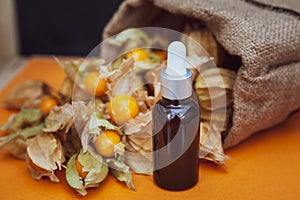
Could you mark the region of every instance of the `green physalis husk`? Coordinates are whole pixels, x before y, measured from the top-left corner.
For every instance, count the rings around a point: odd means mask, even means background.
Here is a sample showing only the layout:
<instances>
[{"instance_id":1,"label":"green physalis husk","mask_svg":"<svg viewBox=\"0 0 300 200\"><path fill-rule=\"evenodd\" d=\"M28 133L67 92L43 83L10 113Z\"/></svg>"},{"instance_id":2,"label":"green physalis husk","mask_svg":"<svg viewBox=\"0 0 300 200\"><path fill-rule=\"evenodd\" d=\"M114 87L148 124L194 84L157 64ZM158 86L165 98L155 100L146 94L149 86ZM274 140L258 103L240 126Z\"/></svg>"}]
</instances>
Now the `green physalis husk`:
<instances>
[{"instance_id":1,"label":"green physalis husk","mask_svg":"<svg viewBox=\"0 0 300 200\"><path fill-rule=\"evenodd\" d=\"M111 175L115 177L118 181L123 182L125 182L126 186L130 189L135 190L135 186L132 179L132 175L131 175L129 166L127 166L124 162L112 159L107 160L108 164L109 162L110 167L110 171Z\"/></svg>"},{"instance_id":2,"label":"green physalis husk","mask_svg":"<svg viewBox=\"0 0 300 200\"><path fill-rule=\"evenodd\" d=\"M42 115L41 111L34 109L23 109L19 113L12 116L9 121L1 128L10 132L7 136L0 137L0 149L4 149L17 158L25 160L26 154L26 150L27 146L26 141L27 139L35 136L41 134L45 124L41 123Z\"/></svg>"},{"instance_id":3,"label":"green physalis husk","mask_svg":"<svg viewBox=\"0 0 300 200\"><path fill-rule=\"evenodd\" d=\"M116 154L114 158L108 158L104 159L104 162L109 166L111 175L115 177L118 181L125 182L125 183L129 189L135 190L135 187L133 183L132 177L129 166L125 164L124 160L125 144L125 140L124 142L125 137L122 137L123 141L115 145L115 154ZM89 121L87 125L87 127L82 136L82 138L84 138L89 137L86 139L84 139L83 146L83 151L91 149L89 140L93 141L93 138L97 136L100 133L106 130L113 130L117 132L122 136L123 134L119 127L116 126L112 124L107 120L103 118L102 114L97 111L93 113L92 114Z\"/></svg>"},{"instance_id":4,"label":"green physalis husk","mask_svg":"<svg viewBox=\"0 0 300 200\"><path fill-rule=\"evenodd\" d=\"M27 146L26 141L27 139L33 137L42 133L42 130L44 126L43 124L41 124L21 130L7 136L1 137L0 138L0 149L6 150L7 151L12 155L17 158L24 160L25 160L26 154L26 150Z\"/></svg>"},{"instance_id":5,"label":"green physalis husk","mask_svg":"<svg viewBox=\"0 0 300 200\"><path fill-rule=\"evenodd\" d=\"M83 151L87 151L91 144L95 139L95 137L105 130L112 130L117 132L121 135L123 135L123 134L119 127L116 126L112 124L107 120L103 118L103 116L101 112L96 111L91 114L91 116L84 129L81 136L81 142L83 150Z\"/></svg>"},{"instance_id":6,"label":"green physalis husk","mask_svg":"<svg viewBox=\"0 0 300 200\"><path fill-rule=\"evenodd\" d=\"M85 196L87 193L86 189L89 188L94 187L98 187L101 182L105 179L108 173L108 167L106 163L104 162L102 157L96 154L89 150L85 152L84 153L81 149L79 153L75 154L69 159L66 170L66 179L69 185L77 191L80 195ZM79 174L78 170L76 166L76 159L78 159L78 161L82 166L82 171L87 173L86 177L83 179Z\"/></svg>"},{"instance_id":7,"label":"green physalis husk","mask_svg":"<svg viewBox=\"0 0 300 200\"><path fill-rule=\"evenodd\" d=\"M89 133L92 134L98 134L104 130L112 130L116 131L121 135L122 135L122 131L116 126L112 124L107 120L103 118L102 114L99 112L93 112L90 118L89 125Z\"/></svg>"},{"instance_id":8,"label":"green physalis husk","mask_svg":"<svg viewBox=\"0 0 300 200\"><path fill-rule=\"evenodd\" d=\"M15 132L24 129L24 127L28 127L32 126L37 125L41 122L42 117L42 113L40 110L36 109L30 109L22 108L20 112L16 114L11 116L7 123L2 127L3 130L7 130L11 132Z\"/></svg>"}]
</instances>

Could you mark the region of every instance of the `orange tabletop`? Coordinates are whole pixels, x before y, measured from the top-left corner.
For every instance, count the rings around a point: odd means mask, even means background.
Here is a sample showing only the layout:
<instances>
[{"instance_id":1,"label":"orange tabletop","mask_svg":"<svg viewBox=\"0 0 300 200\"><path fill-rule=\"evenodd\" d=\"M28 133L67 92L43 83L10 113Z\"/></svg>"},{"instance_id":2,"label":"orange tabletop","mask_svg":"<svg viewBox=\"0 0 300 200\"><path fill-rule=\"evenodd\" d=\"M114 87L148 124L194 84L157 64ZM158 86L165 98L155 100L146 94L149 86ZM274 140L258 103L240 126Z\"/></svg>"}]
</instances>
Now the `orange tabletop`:
<instances>
[{"instance_id":1,"label":"orange tabletop","mask_svg":"<svg viewBox=\"0 0 300 200\"><path fill-rule=\"evenodd\" d=\"M128 190L124 184L120 184L113 178L109 176L97 189L88 189L88 195L84 197L79 196L75 191L68 186L64 177L65 171L56 172L61 181L60 183L53 183L46 179L38 181L32 179L27 169L25 162L13 158L4 151L0 151L0 199L44 199L116 199L189 199L260 199L300 199L300 131L299 127L300 113L297 113L287 121L276 127L257 134L241 144L226 151L226 154L231 158L228 162L228 169L225 170L212 163L203 161L200 162L200 175L198 184L191 189L180 192L174 192L166 191L155 186L151 176L133 175L134 182L136 186L136 191ZM0 101L1 105L0 112L0 124L5 123L11 113L3 108L2 101L12 87L25 80L32 79L40 79L44 80L54 87L59 88L65 76L64 72L52 58L42 57L32 57L29 61L27 66L14 78L0 94Z\"/></svg>"}]
</instances>

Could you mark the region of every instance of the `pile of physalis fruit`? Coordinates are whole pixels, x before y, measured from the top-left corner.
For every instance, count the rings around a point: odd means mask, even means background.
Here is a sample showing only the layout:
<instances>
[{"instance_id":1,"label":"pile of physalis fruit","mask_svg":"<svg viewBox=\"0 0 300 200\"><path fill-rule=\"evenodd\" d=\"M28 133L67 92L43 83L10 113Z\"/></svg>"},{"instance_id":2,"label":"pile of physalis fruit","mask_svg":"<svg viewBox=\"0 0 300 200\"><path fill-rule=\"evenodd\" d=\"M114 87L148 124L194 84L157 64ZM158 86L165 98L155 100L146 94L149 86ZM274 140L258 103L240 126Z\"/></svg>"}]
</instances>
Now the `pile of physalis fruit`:
<instances>
[{"instance_id":1,"label":"pile of physalis fruit","mask_svg":"<svg viewBox=\"0 0 300 200\"><path fill-rule=\"evenodd\" d=\"M151 174L152 166L152 160L151 153L152 149L151 130L151 109L160 97L159 74L162 68L157 66L166 66L166 51L157 49L147 49L137 48L118 58L113 63L107 64L101 59L86 59L84 70L80 67L83 60L60 60L55 58L64 69L66 73L66 77L59 91L42 81L38 80L28 80L12 89L5 100L5 108L17 111L1 128L7 132L5 136L0 137L0 149L6 150L15 157L26 161L31 176L37 180L47 176L52 182L60 182L54 171L65 168L65 177L69 185L82 195L87 195L87 188L96 187L110 174L129 188L135 190L131 173ZM222 136L230 127L232 100L232 89L235 79L235 72L224 68L205 68L205 63L212 59L216 62L220 62L219 49L211 33L205 28L190 30L186 33L204 46L209 46L209 53L213 58L200 58L199 66L201 70L193 70L194 86L201 109L201 121L200 158L211 160L219 164L224 164L227 157L223 154L222 143ZM110 43L135 42L139 39L148 40L147 35L141 31L133 29L122 34L122 42L116 39ZM222 77L224 83L217 83L212 87L216 90L222 89L226 92L209 96L209 89L203 78L213 80L219 73ZM220 98L220 95L225 95L228 100L217 108L212 108L210 102L212 98ZM208 133L209 124L217 124L222 117L226 118L223 129ZM220 109L225 106L227 110L224 116L211 117L210 113L215 109ZM75 80L78 75L83 80L80 84L76 84ZM75 101L76 97L85 96L85 100ZM209 44L203 44L203 41L209 41ZM194 51L187 45L188 51ZM134 69L135 73L129 73ZM145 79L148 84L144 85Z\"/></svg>"}]
</instances>

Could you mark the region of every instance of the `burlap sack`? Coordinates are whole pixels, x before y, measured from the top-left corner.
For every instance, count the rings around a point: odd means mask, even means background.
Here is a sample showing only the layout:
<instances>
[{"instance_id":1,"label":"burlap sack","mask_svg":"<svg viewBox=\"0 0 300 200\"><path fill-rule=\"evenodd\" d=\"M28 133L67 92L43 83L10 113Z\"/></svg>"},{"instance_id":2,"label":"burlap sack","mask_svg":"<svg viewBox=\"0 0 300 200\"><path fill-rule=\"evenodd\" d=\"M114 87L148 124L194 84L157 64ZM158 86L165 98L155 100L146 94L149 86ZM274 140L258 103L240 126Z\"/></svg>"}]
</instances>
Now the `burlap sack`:
<instances>
[{"instance_id":1,"label":"burlap sack","mask_svg":"<svg viewBox=\"0 0 300 200\"><path fill-rule=\"evenodd\" d=\"M106 27L103 34L104 39L130 27L156 26L179 30L183 27L186 18L193 18L205 23L219 42L229 54L239 56L243 64L238 70L237 80L234 89L234 102L233 125L223 144L223 148L234 146L256 132L273 126L283 121L294 111L300 107L300 8L299 0L263 0L257 1L241 0L154 0L127 0L120 7Z\"/></svg>"}]
</instances>

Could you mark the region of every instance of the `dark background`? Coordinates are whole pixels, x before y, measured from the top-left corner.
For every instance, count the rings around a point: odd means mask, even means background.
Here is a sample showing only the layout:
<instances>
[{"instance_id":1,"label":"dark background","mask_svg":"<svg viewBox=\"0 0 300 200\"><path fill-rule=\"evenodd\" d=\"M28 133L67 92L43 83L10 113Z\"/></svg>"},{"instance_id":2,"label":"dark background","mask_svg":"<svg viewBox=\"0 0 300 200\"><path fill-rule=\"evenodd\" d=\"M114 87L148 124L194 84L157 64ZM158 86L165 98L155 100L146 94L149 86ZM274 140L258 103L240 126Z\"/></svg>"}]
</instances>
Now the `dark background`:
<instances>
[{"instance_id":1,"label":"dark background","mask_svg":"<svg viewBox=\"0 0 300 200\"><path fill-rule=\"evenodd\" d=\"M20 51L21 55L39 54L79 55L87 55L94 47L100 43L102 36L102 32L104 27L122 2L122 0L111 0L107 1L95 0L89 0L85 1L81 0L53 0L49 1L39 0L16 0L18 25L20 46Z\"/></svg>"}]
</instances>

